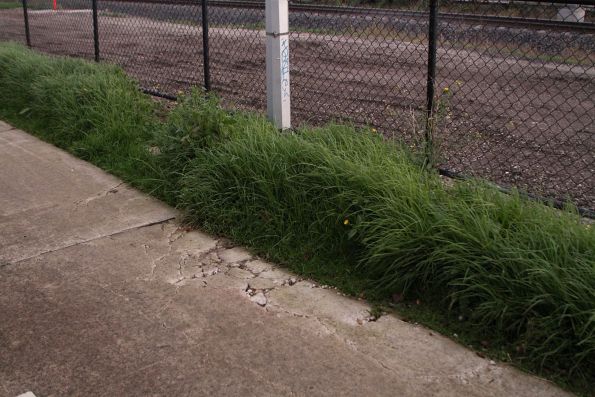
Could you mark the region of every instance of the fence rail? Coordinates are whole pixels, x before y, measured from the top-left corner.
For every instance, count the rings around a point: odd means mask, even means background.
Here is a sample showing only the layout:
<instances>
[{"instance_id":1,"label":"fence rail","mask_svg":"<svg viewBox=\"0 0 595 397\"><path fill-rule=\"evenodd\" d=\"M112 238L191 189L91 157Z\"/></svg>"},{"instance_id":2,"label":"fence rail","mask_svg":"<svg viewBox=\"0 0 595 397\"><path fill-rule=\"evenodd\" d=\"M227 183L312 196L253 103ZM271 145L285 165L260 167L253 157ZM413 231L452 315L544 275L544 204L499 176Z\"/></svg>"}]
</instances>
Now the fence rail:
<instances>
[{"instance_id":1,"label":"fence rail","mask_svg":"<svg viewBox=\"0 0 595 397\"><path fill-rule=\"evenodd\" d=\"M595 208L595 1L553 1L463 2L451 0L411 1L387 8L291 3L289 10L292 119L298 124L317 124L338 119L372 127L432 157L433 164L445 175L483 177L507 189L516 187L534 196L545 197L559 204L568 199L583 208L583 214L593 216ZM81 57L119 64L140 82L147 92L170 99L193 85L205 86L220 95L226 103L262 112L266 107L265 64L264 3L251 1L193 0L58 0L58 10L53 10L53 0L22 0L22 9L0 8L0 40L20 41L47 53Z\"/></svg>"}]
</instances>

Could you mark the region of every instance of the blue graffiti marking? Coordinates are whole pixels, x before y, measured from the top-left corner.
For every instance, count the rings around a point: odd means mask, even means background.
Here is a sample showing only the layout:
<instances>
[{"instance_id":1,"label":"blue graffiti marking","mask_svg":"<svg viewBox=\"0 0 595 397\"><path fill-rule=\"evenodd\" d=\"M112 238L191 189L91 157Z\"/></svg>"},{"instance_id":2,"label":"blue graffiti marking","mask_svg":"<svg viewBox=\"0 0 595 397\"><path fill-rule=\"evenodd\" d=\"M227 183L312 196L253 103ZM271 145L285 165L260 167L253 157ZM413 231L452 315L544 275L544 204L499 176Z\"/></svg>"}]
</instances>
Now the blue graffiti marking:
<instances>
[{"instance_id":1,"label":"blue graffiti marking","mask_svg":"<svg viewBox=\"0 0 595 397\"><path fill-rule=\"evenodd\" d=\"M284 100L290 96L289 85L289 43L287 38L282 38L280 43L281 47L281 84L282 92Z\"/></svg>"}]
</instances>

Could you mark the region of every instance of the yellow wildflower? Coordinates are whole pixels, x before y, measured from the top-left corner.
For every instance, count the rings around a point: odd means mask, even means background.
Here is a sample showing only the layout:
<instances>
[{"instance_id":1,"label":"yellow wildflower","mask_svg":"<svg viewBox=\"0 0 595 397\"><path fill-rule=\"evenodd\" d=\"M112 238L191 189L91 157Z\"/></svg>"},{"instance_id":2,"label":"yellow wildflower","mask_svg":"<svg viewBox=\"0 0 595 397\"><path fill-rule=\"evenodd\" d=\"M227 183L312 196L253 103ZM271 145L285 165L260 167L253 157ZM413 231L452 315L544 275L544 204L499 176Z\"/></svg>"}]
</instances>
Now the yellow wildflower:
<instances>
[{"instance_id":1,"label":"yellow wildflower","mask_svg":"<svg viewBox=\"0 0 595 397\"><path fill-rule=\"evenodd\" d=\"M350 221L349 223L349 219L345 219L343 222L344 225L349 225Z\"/></svg>"}]
</instances>

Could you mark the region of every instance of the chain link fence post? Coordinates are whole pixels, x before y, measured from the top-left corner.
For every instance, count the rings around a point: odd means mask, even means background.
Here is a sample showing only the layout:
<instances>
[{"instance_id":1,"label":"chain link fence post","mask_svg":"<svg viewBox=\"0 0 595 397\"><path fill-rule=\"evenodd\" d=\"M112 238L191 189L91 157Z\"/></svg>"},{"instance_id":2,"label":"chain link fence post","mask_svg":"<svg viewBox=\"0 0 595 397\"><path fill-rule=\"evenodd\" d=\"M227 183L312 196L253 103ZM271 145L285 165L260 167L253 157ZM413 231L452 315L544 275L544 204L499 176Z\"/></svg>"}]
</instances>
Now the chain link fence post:
<instances>
[{"instance_id":1,"label":"chain link fence post","mask_svg":"<svg viewBox=\"0 0 595 397\"><path fill-rule=\"evenodd\" d=\"M24 15L25 32L26 38L26 43L29 48L31 48L31 43L29 25L28 15L28 11L27 0L22 0L23 11Z\"/></svg>"},{"instance_id":2,"label":"chain link fence post","mask_svg":"<svg viewBox=\"0 0 595 397\"><path fill-rule=\"evenodd\" d=\"M203 52L203 61L204 83L204 87L207 92L211 90L210 66L209 49L209 41L208 0L202 0L202 13L201 17L202 23L202 30Z\"/></svg>"},{"instance_id":3,"label":"chain link fence post","mask_svg":"<svg viewBox=\"0 0 595 397\"><path fill-rule=\"evenodd\" d=\"M98 26L98 22L97 1L99 0L92 0L92 5L93 25L94 47L94 58L95 62L99 62L100 58L99 37Z\"/></svg>"},{"instance_id":4,"label":"chain link fence post","mask_svg":"<svg viewBox=\"0 0 595 397\"><path fill-rule=\"evenodd\" d=\"M290 94L289 71L289 48L288 17L288 0L266 0L265 10L266 44L266 76L267 98L267 116L275 125L278 129L287 129L291 127L290 118Z\"/></svg>"},{"instance_id":5,"label":"chain link fence post","mask_svg":"<svg viewBox=\"0 0 595 397\"><path fill-rule=\"evenodd\" d=\"M424 154L427 168L434 166L434 136L436 123L434 119L435 115L434 110L435 84L436 68L437 34L437 26L438 0L430 0L429 5L428 52L427 86L426 99L426 121L424 139Z\"/></svg>"}]
</instances>

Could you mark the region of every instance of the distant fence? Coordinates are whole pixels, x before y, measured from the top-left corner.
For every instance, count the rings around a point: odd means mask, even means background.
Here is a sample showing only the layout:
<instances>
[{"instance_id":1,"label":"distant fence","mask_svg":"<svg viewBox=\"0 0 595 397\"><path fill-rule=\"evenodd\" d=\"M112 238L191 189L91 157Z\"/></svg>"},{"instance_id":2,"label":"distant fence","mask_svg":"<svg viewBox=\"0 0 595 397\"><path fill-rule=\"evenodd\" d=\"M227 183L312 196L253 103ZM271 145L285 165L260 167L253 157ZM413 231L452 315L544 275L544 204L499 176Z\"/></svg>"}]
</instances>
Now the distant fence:
<instances>
[{"instance_id":1,"label":"distant fence","mask_svg":"<svg viewBox=\"0 0 595 397\"><path fill-rule=\"evenodd\" d=\"M595 1L564 2L400 0L388 8L323 5L315 2L290 4L289 22L292 117L294 125L317 124L335 120L370 126L386 136L395 137L416 150L425 150L431 140L433 164L448 176L478 176L505 188L515 188L560 203L568 199L583 208L585 214L593 217L595 201ZM20 3L0 0L0 41L17 40L43 52L87 58L119 64L151 94L172 98L194 85L207 86L230 105L261 111L266 108L264 2L187 0L57 0L55 11L53 0L24 0Z\"/></svg>"}]
</instances>

